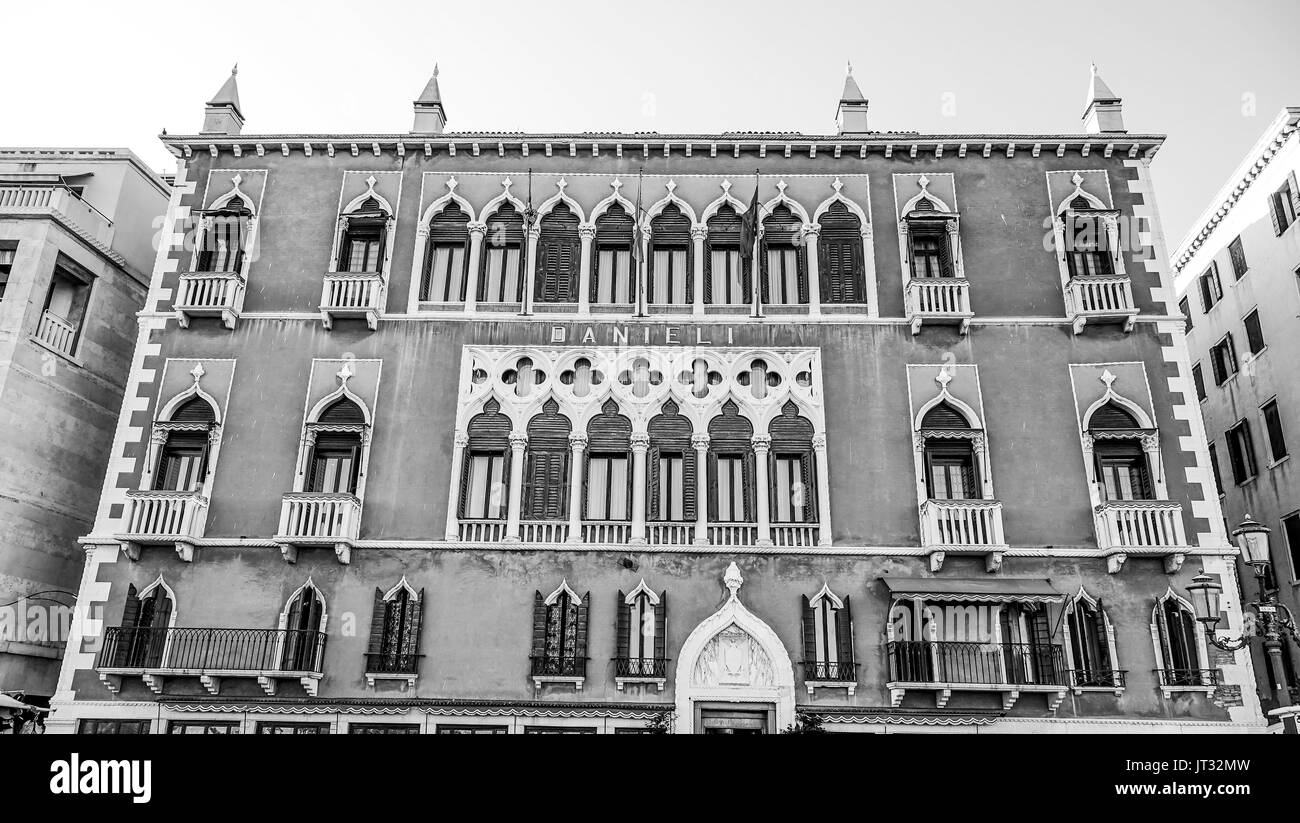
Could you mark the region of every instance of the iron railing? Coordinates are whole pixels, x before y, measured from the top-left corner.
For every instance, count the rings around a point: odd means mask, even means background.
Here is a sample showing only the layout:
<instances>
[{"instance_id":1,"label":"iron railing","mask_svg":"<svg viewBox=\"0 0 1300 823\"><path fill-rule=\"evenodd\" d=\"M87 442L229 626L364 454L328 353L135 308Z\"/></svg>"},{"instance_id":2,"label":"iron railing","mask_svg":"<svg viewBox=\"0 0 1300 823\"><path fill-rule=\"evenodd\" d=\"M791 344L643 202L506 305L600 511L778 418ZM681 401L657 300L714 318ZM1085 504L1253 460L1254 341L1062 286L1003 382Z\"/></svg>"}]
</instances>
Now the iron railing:
<instances>
[{"instance_id":1,"label":"iron railing","mask_svg":"<svg viewBox=\"0 0 1300 823\"><path fill-rule=\"evenodd\" d=\"M321 673L326 635L321 631L299 630L205 628L149 628L111 627L105 629L98 665L102 668L159 669L202 671L272 671Z\"/></svg>"},{"instance_id":2,"label":"iron railing","mask_svg":"<svg viewBox=\"0 0 1300 823\"><path fill-rule=\"evenodd\" d=\"M858 664L847 662L804 661L802 665L804 670L804 680L809 681L854 682L857 678Z\"/></svg>"},{"instance_id":3,"label":"iron railing","mask_svg":"<svg viewBox=\"0 0 1300 823\"><path fill-rule=\"evenodd\" d=\"M620 657L614 659L616 677L627 678L654 678L663 679L667 677L667 668L668 660L660 658L638 658Z\"/></svg>"},{"instance_id":4,"label":"iron railing","mask_svg":"<svg viewBox=\"0 0 1300 823\"><path fill-rule=\"evenodd\" d=\"M891 682L949 683L964 684L1066 685L1066 670L1063 647L1058 645L966 642L895 641L887 644Z\"/></svg>"},{"instance_id":5,"label":"iron railing","mask_svg":"<svg viewBox=\"0 0 1300 823\"><path fill-rule=\"evenodd\" d=\"M1076 687L1092 687L1114 689L1124 688L1126 684L1126 670L1097 669L1076 669L1071 671L1072 684Z\"/></svg>"},{"instance_id":6,"label":"iron railing","mask_svg":"<svg viewBox=\"0 0 1300 823\"><path fill-rule=\"evenodd\" d=\"M1171 669L1156 669L1161 685L1177 687L1216 687L1219 683L1219 669L1203 669L1169 668Z\"/></svg>"},{"instance_id":7,"label":"iron railing","mask_svg":"<svg viewBox=\"0 0 1300 823\"><path fill-rule=\"evenodd\" d=\"M370 674L414 674L418 672L419 662L423 655L415 654L389 653L366 653L366 672Z\"/></svg>"},{"instance_id":8,"label":"iron railing","mask_svg":"<svg viewBox=\"0 0 1300 823\"><path fill-rule=\"evenodd\" d=\"M585 677L586 657L564 656L533 656L531 660L531 671L533 677Z\"/></svg>"}]
</instances>

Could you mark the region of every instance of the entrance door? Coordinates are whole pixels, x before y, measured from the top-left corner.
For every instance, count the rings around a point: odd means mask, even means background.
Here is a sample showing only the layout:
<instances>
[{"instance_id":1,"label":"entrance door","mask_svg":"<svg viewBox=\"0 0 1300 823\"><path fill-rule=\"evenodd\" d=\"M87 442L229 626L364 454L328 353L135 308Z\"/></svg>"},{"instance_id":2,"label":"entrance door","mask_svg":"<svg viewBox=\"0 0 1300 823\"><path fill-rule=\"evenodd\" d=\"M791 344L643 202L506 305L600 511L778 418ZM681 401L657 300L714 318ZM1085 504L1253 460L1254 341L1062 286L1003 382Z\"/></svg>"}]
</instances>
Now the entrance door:
<instances>
[{"instance_id":1,"label":"entrance door","mask_svg":"<svg viewBox=\"0 0 1300 823\"><path fill-rule=\"evenodd\" d=\"M769 730L769 711L761 710L701 709L700 728L703 734L766 734Z\"/></svg>"}]
</instances>

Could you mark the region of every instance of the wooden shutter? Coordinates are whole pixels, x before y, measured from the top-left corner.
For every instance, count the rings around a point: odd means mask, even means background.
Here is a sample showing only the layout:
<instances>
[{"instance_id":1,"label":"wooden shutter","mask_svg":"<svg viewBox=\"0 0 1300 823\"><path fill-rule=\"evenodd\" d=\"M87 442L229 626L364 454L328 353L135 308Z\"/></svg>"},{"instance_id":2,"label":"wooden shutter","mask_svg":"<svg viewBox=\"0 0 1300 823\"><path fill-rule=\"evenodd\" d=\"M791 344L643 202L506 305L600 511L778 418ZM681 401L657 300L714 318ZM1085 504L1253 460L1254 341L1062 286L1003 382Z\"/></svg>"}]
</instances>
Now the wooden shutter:
<instances>
[{"instance_id":1,"label":"wooden shutter","mask_svg":"<svg viewBox=\"0 0 1300 823\"><path fill-rule=\"evenodd\" d=\"M852 619L850 601L850 597L846 595L843 599L843 607L836 612L837 643L838 660L843 664L851 664L855 661L853 638Z\"/></svg>"},{"instance_id":2,"label":"wooden shutter","mask_svg":"<svg viewBox=\"0 0 1300 823\"><path fill-rule=\"evenodd\" d=\"M402 655L415 655L419 654L420 636L422 628L422 618L424 591L422 587L415 598L409 602L406 629L405 633L402 639L401 651Z\"/></svg>"},{"instance_id":3,"label":"wooden shutter","mask_svg":"<svg viewBox=\"0 0 1300 823\"><path fill-rule=\"evenodd\" d=\"M1282 225L1282 215L1278 206L1279 194L1273 193L1268 196L1268 203L1272 226L1275 235L1280 236L1284 229Z\"/></svg>"},{"instance_id":4,"label":"wooden shutter","mask_svg":"<svg viewBox=\"0 0 1300 823\"><path fill-rule=\"evenodd\" d=\"M802 455L799 460L801 479L803 486L803 523L815 523L818 519L818 511L814 465L815 455L810 452Z\"/></svg>"},{"instance_id":5,"label":"wooden shutter","mask_svg":"<svg viewBox=\"0 0 1300 823\"><path fill-rule=\"evenodd\" d=\"M122 617L120 625L126 628L137 628L139 623L140 603L137 588L132 584L128 584L128 588Z\"/></svg>"},{"instance_id":6,"label":"wooden shutter","mask_svg":"<svg viewBox=\"0 0 1300 823\"><path fill-rule=\"evenodd\" d=\"M630 642L631 624L629 607L625 602L625 593L621 590L617 591L616 609L616 624L615 628L616 648L616 657L620 659L627 659L630 655Z\"/></svg>"},{"instance_id":7,"label":"wooden shutter","mask_svg":"<svg viewBox=\"0 0 1300 823\"><path fill-rule=\"evenodd\" d=\"M575 645L573 652L573 656L578 664L578 670L582 671L582 661L587 657L588 623L590 600L590 592L586 592L576 610Z\"/></svg>"},{"instance_id":8,"label":"wooden shutter","mask_svg":"<svg viewBox=\"0 0 1300 823\"><path fill-rule=\"evenodd\" d=\"M113 654L113 665L119 667L128 666L131 656L131 650L136 644L139 627L140 602L137 589L133 584L128 584L122 617L120 624L122 630L118 634L118 642Z\"/></svg>"},{"instance_id":9,"label":"wooden shutter","mask_svg":"<svg viewBox=\"0 0 1300 823\"><path fill-rule=\"evenodd\" d=\"M646 474L648 479L647 510L647 519L654 521L660 520L660 477L661 473L660 460L660 447L652 442L647 454L648 468Z\"/></svg>"},{"instance_id":10,"label":"wooden shutter","mask_svg":"<svg viewBox=\"0 0 1300 823\"><path fill-rule=\"evenodd\" d=\"M953 261L955 250L953 246L957 241L955 236L951 238L941 226L941 231L937 234L940 260L940 274L944 277L955 277L956 275Z\"/></svg>"},{"instance_id":11,"label":"wooden shutter","mask_svg":"<svg viewBox=\"0 0 1300 823\"><path fill-rule=\"evenodd\" d=\"M1292 212L1296 219L1300 221L1300 187L1297 186L1297 177L1293 170L1288 176L1288 189L1292 208Z\"/></svg>"},{"instance_id":12,"label":"wooden shutter","mask_svg":"<svg viewBox=\"0 0 1300 823\"><path fill-rule=\"evenodd\" d=\"M535 658L541 658L545 655L547 623L547 607L541 591L536 591L533 609L533 626L531 655Z\"/></svg>"},{"instance_id":13,"label":"wooden shutter","mask_svg":"<svg viewBox=\"0 0 1300 823\"><path fill-rule=\"evenodd\" d=\"M655 610L655 628L654 657L657 661L666 659L666 623L667 609L666 590L660 593L660 601Z\"/></svg>"},{"instance_id":14,"label":"wooden shutter","mask_svg":"<svg viewBox=\"0 0 1300 823\"><path fill-rule=\"evenodd\" d=\"M685 498L683 502L683 517L688 522L695 522L698 517L698 490L697 465L698 459L693 449L683 452L682 469L682 487Z\"/></svg>"},{"instance_id":15,"label":"wooden shutter","mask_svg":"<svg viewBox=\"0 0 1300 823\"><path fill-rule=\"evenodd\" d=\"M755 522L756 518L756 461L754 452L750 450L745 453L742 463L742 480L744 492L744 504L745 508L744 515L745 522Z\"/></svg>"},{"instance_id":16,"label":"wooden shutter","mask_svg":"<svg viewBox=\"0 0 1300 823\"><path fill-rule=\"evenodd\" d=\"M706 238L703 253L704 257L703 264L703 287L704 303L712 304L712 268L711 264L712 256L712 247Z\"/></svg>"},{"instance_id":17,"label":"wooden shutter","mask_svg":"<svg viewBox=\"0 0 1300 823\"><path fill-rule=\"evenodd\" d=\"M1113 670L1113 664L1110 658L1110 652L1108 635L1104 613L1099 603L1092 616L1097 640L1097 653L1096 668L1105 671Z\"/></svg>"},{"instance_id":18,"label":"wooden shutter","mask_svg":"<svg viewBox=\"0 0 1300 823\"><path fill-rule=\"evenodd\" d=\"M387 623L387 603L383 600L384 592L377 587L374 593L374 599L368 649L369 653L374 654L382 653L384 646L384 634Z\"/></svg>"},{"instance_id":19,"label":"wooden shutter","mask_svg":"<svg viewBox=\"0 0 1300 823\"><path fill-rule=\"evenodd\" d=\"M802 625L804 656L805 665L818 662L816 643L816 614L806 595L801 595L802 613ZM814 669L813 677L817 676ZM804 677L808 676L807 669Z\"/></svg>"},{"instance_id":20,"label":"wooden shutter","mask_svg":"<svg viewBox=\"0 0 1300 823\"><path fill-rule=\"evenodd\" d=\"M711 451L707 456L708 507L707 516L710 521L717 521L719 514L718 487L718 473L719 469L718 456Z\"/></svg>"},{"instance_id":21,"label":"wooden shutter","mask_svg":"<svg viewBox=\"0 0 1300 823\"><path fill-rule=\"evenodd\" d=\"M796 248L796 264L797 268L796 277L797 283L798 301L805 304L809 302L809 283L808 266L807 243L800 243Z\"/></svg>"}]
</instances>

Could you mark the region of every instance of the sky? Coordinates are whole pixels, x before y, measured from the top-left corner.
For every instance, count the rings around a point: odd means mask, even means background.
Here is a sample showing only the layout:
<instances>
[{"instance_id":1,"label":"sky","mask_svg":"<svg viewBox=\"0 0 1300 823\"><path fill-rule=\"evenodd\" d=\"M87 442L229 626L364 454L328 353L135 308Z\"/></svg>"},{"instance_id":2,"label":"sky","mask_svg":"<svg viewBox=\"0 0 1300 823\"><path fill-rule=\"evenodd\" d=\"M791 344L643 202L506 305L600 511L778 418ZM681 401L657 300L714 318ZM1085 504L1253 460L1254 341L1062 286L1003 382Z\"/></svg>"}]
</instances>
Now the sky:
<instances>
[{"instance_id":1,"label":"sky","mask_svg":"<svg viewBox=\"0 0 1300 823\"><path fill-rule=\"evenodd\" d=\"M157 140L158 132L197 133L204 107L237 61L246 133L399 133L411 130L412 104L438 62L449 130L710 132L757 130L833 133L835 109L848 61L870 104L871 128L939 133L982 132L1044 133L1080 131L1091 61L1123 102L1129 131L1169 135L1153 166L1158 202L1171 252L1283 105L1300 105L1300 2L1293 0L1062 3L929 0L923 4L869 0L592 2L588 0L468 2L274 2L235 4L61 0L57 3L9 3L2 17L7 32L57 32L57 36L8 36L0 56L0 146L127 146L160 172L173 171L175 163Z\"/></svg>"}]
</instances>

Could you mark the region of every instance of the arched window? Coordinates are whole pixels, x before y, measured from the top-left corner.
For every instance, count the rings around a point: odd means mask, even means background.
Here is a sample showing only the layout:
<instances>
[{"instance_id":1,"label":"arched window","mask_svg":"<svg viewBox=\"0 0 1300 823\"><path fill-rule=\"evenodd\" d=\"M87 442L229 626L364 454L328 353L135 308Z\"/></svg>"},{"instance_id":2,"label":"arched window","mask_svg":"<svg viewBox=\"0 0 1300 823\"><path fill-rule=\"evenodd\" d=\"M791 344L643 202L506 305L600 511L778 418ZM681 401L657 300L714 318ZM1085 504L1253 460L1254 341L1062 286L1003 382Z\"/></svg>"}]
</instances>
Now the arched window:
<instances>
[{"instance_id":1,"label":"arched window","mask_svg":"<svg viewBox=\"0 0 1300 823\"><path fill-rule=\"evenodd\" d=\"M648 495L647 520L663 522L691 522L697 519L696 507L697 495L696 461L691 444L693 429L689 420L680 414L676 402L669 400L664 403L661 413L650 420L648 427L650 446L648 456Z\"/></svg>"},{"instance_id":2,"label":"arched window","mask_svg":"<svg viewBox=\"0 0 1300 823\"><path fill-rule=\"evenodd\" d=\"M630 441L632 430L631 420L620 414L616 401L609 400L602 407L602 413L592 418L587 426L588 444L584 476L585 494L585 519L592 521L622 521L631 519L631 476Z\"/></svg>"},{"instance_id":3,"label":"arched window","mask_svg":"<svg viewBox=\"0 0 1300 823\"><path fill-rule=\"evenodd\" d=\"M541 230L537 251L537 266L534 295L537 302L576 302L578 286L578 265L580 250L580 242L578 232L579 219L564 202L560 202L541 221Z\"/></svg>"},{"instance_id":4,"label":"arched window","mask_svg":"<svg viewBox=\"0 0 1300 823\"><path fill-rule=\"evenodd\" d=\"M1088 199L1080 195L1069 201L1068 210L1063 217L1063 229L1067 267L1071 278L1083 276L1109 276L1115 273L1108 230L1103 219Z\"/></svg>"},{"instance_id":5,"label":"arched window","mask_svg":"<svg viewBox=\"0 0 1300 823\"><path fill-rule=\"evenodd\" d=\"M750 289L749 266L743 264L740 251L741 237L741 219L732 206L724 204L707 222L708 229L705 253L705 302L717 305L747 305L751 299Z\"/></svg>"},{"instance_id":6,"label":"arched window","mask_svg":"<svg viewBox=\"0 0 1300 823\"><path fill-rule=\"evenodd\" d=\"M419 639L422 617L423 591L414 592L404 578L388 593L376 587L367 664L367 674L414 674L418 669Z\"/></svg>"},{"instance_id":7,"label":"arched window","mask_svg":"<svg viewBox=\"0 0 1300 823\"><path fill-rule=\"evenodd\" d=\"M1113 501L1154 499L1150 462L1143 445L1143 430L1135 417L1118 403L1110 401L1095 410L1089 418L1089 431L1093 439L1094 467L1105 500Z\"/></svg>"},{"instance_id":8,"label":"arched window","mask_svg":"<svg viewBox=\"0 0 1300 823\"><path fill-rule=\"evenodd\" d=\"M1186 604L1170 592L1158 601L1153 611L1153 618L1162 685L1167 686L1214 686L1216 675L1214 671L1209 670L1201 637L1193 612Z\"/></svg>"},{"instance_id":9,"label":"arched window","mask_svg":"<svg viewBox=\"0 0 1300 823\"><path fill-rule=\"evenodd\" d=\"M282 641L281 670L289 672L308 672L319 671L324 641L323 621L324 615L324 599L310 581L294 594L281 616Z\"/></svg>"},{"instance_id":10,"label":"arched window","mask_svg":"<svg viewBox=\"0 0 1300 823\"><path fill-rule=\"evenodd\" d=\"M245 249L249 239L253 213L240 197L232 197L227 204L205 216L206 224L201 240L197 263L197 270L203 272L237 273L242 271Z\"/></svg>"},{"instance_id":11,"label":"arched window","mask_svg":"<svg viewBox=\"0 0 1300 823\"><path fill-rule=\"evenodd\" d=\"M347 216L340 249L338 271L353 273L380 273L383 266L389 214L382 204L374 197L369 197Z\"/></svg>"},{"instance_id":12,"label":"arched window","mask_svg":"<svg viewBox=\"0 0 1300 823\"><path fill-rule=\"evenodd\" d=\"M763 221L764 231L762 242L762 303L770 305L806 304L809 300L805 248L799 235L802 224L786 204L781 204Z\"/></svg>"},{"instance_id":13,"label":"arched window","mask_svg":"<svg viewBox=\"0 0 1300 823\"><path fill-rule=\"evenodd\" d=\"M306 492L356 494L360 469L362 445L361 431L365 424L365 416L360 407L350 399L343 397L334 402L321 413L315 422L318 429L309 459Z\"/></svg>"},{"instance_id":14,"label":"arched window","mask_svg":"<svg viewBox=\"0 0 1300 823\"><path fill-rule=\"evenodd\" d=\"M852 681L856 678L850 597L839 598L825 585L811 600L805 595L801 596L803 613L802 627L804 652L803 667L806 681Z\"/></svg>"},{"instance_id":15,"label":"arched window","mask_svg":"<svg viewBox=\"0 0 1300 823\"><path fill-rule=\"evenodd\" d=\"M666 592L656 595L642 580L636 589L626 595L619 590L616 602L616 678L665 678L666 671Z\"/></svg>"},{"instance_id":16,"label":"arched window","mask_svg":"<svg viewBox=\"0 0 1300 823\"><path fill-rule=\"evenodd\" d=\"M545 597L539 591L535 592L532 655L532 672L534 677L584 677L585 671L590 592L580 599L568 586L566 581L556 591Z\"/></svg>"},{"instance_id":17,"label":"arched window","mask_svg":"<svg viewBox=\"0 0 1300 823\"><path fill-rule=\"evenodd\" d=\"M709 424L710 445L708 459L709 481L709 520L713 522L755 522L754 492L754 455L752 442L753 430L751 422L741 415L734 401L728 400Z\"/></svg>"},{"instance_id":18,"label":"arched window","mask_svg":"<svg viewBox=\"0 0 1300 823\"><path fill-rule=\"evenodd\" d=\"M524 520L563 520L566 516L570 450L568 440L572 427L570 420L558 411L558 404L553 398L544 403L542 412L531 419L527 428L528 439L524 477L523 502Z\"/></svg>"},{"instance_id":19,"label":"arched window","mask_svg":"<svg viewBox=\"0 0 1300 823\"><path fill-rule=\"evenodd\" d=\"M651 221L649 284L650 302L657 305L687 304L693 301L693 288L691 251L690 220L675 204L671 203Z\"/></svg>"},{"instance_id":20,"label":"arched window","mask_svg":"<svg viewBox=\"0 0 1300 823\"><path fill-rule=\"evenodd\" d=\"M420 291L420 299L426 301L464 301L466 294L468 255L468 231L469 215L453 200L431 220L426 250L423 275Z\"/></svg>"},{"instance_id":21,"label":"arched window","mask_svg":"<svg viewBox=\"0 0 1300 823\"><path fill-rule=\"evenodd\" d=\"M1124 685L1122 673L1115 671L1113 640L1108 619L1099 603L1095 603L1081 592L1068 604L1066 617L1074 687L1120 688Z\"/></svg>"},{"instance_id":22,"label":"arched window","mask_svg":"<svg viewBox=\"0 0 1300 823\"><path fill-rule=\"evenodd\" d=\"M922 431L924 438L924 461L927 495L930 499L947 500L982 499L983 493L976 450L971 435L974 430L964 414L944 400L927 412L922 421Z\"/></svg>"},{"instance_id":23,"label":"arched window","mask_svg":"<svg viewBox=\"0 0 1300 823\"><path fill-rule=\"evenodd\" d=\"M166 439L162 447L154 475L154 490L177 491L194 491L201 488L205 478L211 439L211 432L216 423L215 411L204 398L194 395L171 413L166 430Z\"/></svg>"},{"instance_id":24,"label":"arched window","mask_svg":"<svg viewBox=\"0 0 1300 823\"><path fill-rule=\"evenodd\" d=\"M507 202L501 205L487 221L487 232L484 240L477 300L483 303L502 303L521 302L523 298L524 272L525 260L523 250L524 237L522 217L513 205Z\"/></svg>"},{"instance_id":25,"label":"arched window","mask_svg":"<svg viewBox=\"0 0 1300 823\"><path fill-rule=\"evenodd\" d=\"M121 624L122 628L116 639L117 646L113 655L113 665L128 668L158 668L162 665L170 620L174 604L170 593L161 582L161 578L142 593L138 593L134 585L129 584Z\"/></svg>"},{"instance_id":26,"label":"arched window","mask_svg":"<svg viewBox=\"0 0 1300 823\"><path fill-rule=\"evenodd\" d=\"M836 200L819 220L821 230L818 244L821 303L866 303L864 250L861 220L843 202Z\"/></svg>"},{"instance_id":27,"label":"arched window","mask_svg":"<svg viewBox=\"0 0 1300 823\"><path fill-rule=\"evenodd\" d=\"M816 486L812 440L814 431L812 423L799 415L799 409L793 401L787 401L779 416L770 421L768 429L772 441L769 453L770 515L773 523L815 523L818 519L814 491Z\"/></svg>"},{"instance_id":28,"label":"arched window","mask_svg":"<svg viewBox=\"0 0 1300 823\"><path fill-rule=\"evenodd\" d=\"M500 412L500 404L493 398L485 404L482 412L471 419L467 428L469 441L466 459L463 463L461 506L461 517L468 519L505 519L507 515L509 464L511 453L509 438L512 428L510 419Z\"/></svg>"},{"instance_id":29,"label":"arched window","mask_svg":"<svg viewBox=\"0 0 1300 823\"><path fill-rule=\"evenodd\" d=\"M952 278L956 275L953 263L953 251L948 229L949 221L955 218L950 213L937 209L935 203L927 197L921 197L905 217L908 235L908 248L913 278Z\"/></svg>"},{"instance_id":30,"label":"arched window","mask_svg":"<svg viewBox=\"0 0 1300 823\"><path fill-rule=\"evenodd\" d=\"M632 263L633 222L631 217L620 204L615 203L596 220L596 233L592 252L593 258L590 301L594 304L624 304L633 302L634 289L633 280L635 276Z\"/></svg>"}]
</instances>

